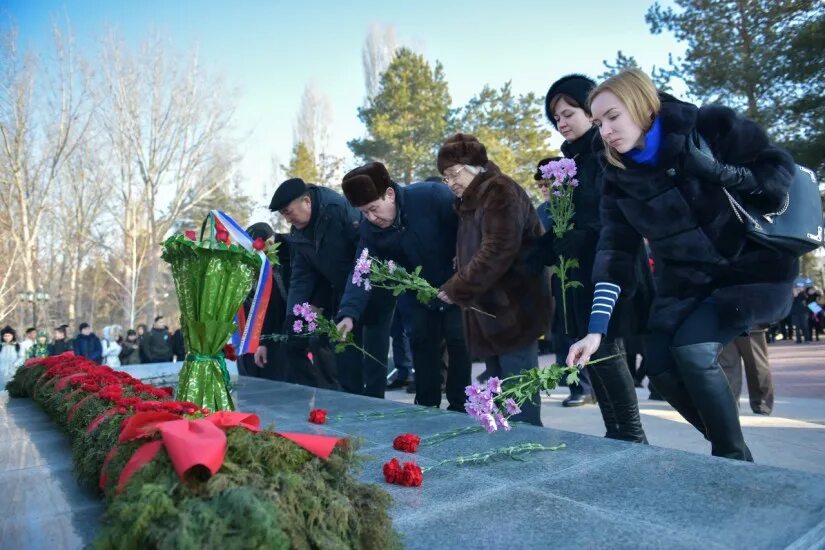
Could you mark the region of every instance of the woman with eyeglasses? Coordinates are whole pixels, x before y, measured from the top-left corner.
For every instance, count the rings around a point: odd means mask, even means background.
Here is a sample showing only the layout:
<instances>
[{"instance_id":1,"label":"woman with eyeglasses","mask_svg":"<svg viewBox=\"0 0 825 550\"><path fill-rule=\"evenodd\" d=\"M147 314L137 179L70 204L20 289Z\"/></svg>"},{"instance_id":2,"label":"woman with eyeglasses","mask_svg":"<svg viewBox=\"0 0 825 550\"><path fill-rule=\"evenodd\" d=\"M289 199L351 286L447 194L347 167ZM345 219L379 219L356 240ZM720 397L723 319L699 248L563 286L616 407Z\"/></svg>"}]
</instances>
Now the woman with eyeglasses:
<instances>
[{"instance_id":1,"label":"woman with eyeglasses","mask_svg":"<svg viewBox=\"0 0 825 550\"><path fill-rule=\"evenodd\" d=\"M597 316L592 315L595 295L598 309L610 309L619 320L611 325L611 329L592 356L598 362L583 369L583 385L570 386L570 396L563 402L563 406L576 406L587 402L591 388L602 415L606 430L605 437L633 442L646 443L646 436L642 428L633 378L627 366L623 337L630 334L634 325L633 302L628 299L618 300L617 294L607 289L597 291L591 281L600 227L599 205L603 186L603 171L600 163L603 147L586 108L586 97L596 83L585 76L573 74L561 78L552 84L546 95L545 112L550 122L563 135L562 153L576 162L578 184L573 193L574 215L573 228L557 239L549 226L535 253L548 265L554 265L560 256L577 259L580 267L572 269L568 276L582 285L566 290L567 318L561 308L557 309L554 324L554 339L558 361L566 360L571 344L588 334L590 325ZM638 280L649 281L641 272L647 265L640 242L635 267L639 272ZM561 288L554 279L553 289L556 302L561 299ZM548 180L542 180L540 169L535 176L538 181L553 184Z\"/></svg>"},{"instance_id":2,"label":"woman with eyeglasses","mask_svg":"<svg viewBox=\"0 0 825 550\"><path fill-rule=\"evenodd\" d=\"M546 269L537 274L528 269L526 262L527 249L544 232L538 215L525 190L488 160L485 146L471 135L456 134L444 142L438 153L437 166L445 182L457 197L456 208L459 218L456 246L456 273L440 287L439 298L448 303L456 303L464 308L463 317L465 336L471 356L484 359L490 374L501 378L538 366L538 339L550 327L553 304ZM540 397L537 391L531 402L522 406L522 412L510 419L541 426Z\"/></svg>"},{"instance_id":3,"label":"woman with eyeglasses","mask_svg":"<svg viewBox=\"0 0 825 550\"><path fill-rule=\"evenodd\" d=\"M649 77L636 68L611 77L590 92L589 105L604 144L607 162L601 206L602 227L594 271L596 287L621 291L634 285L631 258L643 237L648 238L655 263L656 288L649 324L652 331L647 340L647 372L656 389L678 412L710 441L713 456L752 461L752 457L743 437L736 403L717 358L724 345L753 326L784 318L790 307L791 289L799 268L797 258L752 241L732 210L729 195L767 212L776 212L786 197L795 169L793 157L771 143L762 128L724 106L708 105L700 108L658 91ZM599 312L600 323L591 323L591 333L571 347L567 364L585 362L600 346L611 312Z\"/></svg>"}]
</instances>

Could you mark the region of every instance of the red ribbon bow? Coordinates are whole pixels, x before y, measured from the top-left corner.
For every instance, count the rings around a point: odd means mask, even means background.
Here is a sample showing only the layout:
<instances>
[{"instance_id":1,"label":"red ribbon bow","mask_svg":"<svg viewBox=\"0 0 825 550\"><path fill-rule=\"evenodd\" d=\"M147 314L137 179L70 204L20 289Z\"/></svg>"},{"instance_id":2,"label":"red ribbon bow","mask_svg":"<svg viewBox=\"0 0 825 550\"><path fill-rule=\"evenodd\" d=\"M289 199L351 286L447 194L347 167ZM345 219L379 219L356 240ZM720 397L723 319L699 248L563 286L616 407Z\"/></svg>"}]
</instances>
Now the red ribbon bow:
<instances>
[{"instance_id":1,"label":"red ribbon bow","mask_svg":"<svg viewBox=\"0 0 825 550\"><path fill-rule=\"evenodd\" d=\"M122 492L132 475L155 457L161 448L165 449L178 476L183 480L188 472L196 467L203 467L213 476L222 466L227 447L225 430L232 427L242 427L253 432L260 432L260 420L256 415L240 412L220 411L192 421L171 412L138 412L125 421L117 442L123 443L160 434L160 439L149 442L137 449L121 472L118 480L117 491ZM328 459L341 438L316 435L275 432L275 434L287 438L322 459ZM109 461L117 454L118 446L114 446L106 457L101 471L100 488L104 489L107 482L106 469Z\"/></svg>"}]
</instances>

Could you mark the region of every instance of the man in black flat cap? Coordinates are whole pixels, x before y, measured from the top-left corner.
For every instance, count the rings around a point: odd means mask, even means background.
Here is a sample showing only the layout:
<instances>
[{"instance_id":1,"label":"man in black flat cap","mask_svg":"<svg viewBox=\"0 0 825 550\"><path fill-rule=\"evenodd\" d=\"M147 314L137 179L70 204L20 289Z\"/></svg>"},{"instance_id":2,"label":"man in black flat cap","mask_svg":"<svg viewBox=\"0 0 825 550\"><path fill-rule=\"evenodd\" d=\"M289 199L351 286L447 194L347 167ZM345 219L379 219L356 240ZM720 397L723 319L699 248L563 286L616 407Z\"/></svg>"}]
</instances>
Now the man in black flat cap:
<instances>
[{"instance_id":1,"label":"man in black flat cap","mask_svg":"<svg viewBox=\"0 0 825 550\"><path fill-rule=\"evenodd\" d=\"M361 219L359 211L348 204L345 198L331 189L306 183L301 178L292 178L282 183L276 190L270 205L270 210L279 212L292 227L285 240L290 248L291 272L286 307L285 333L291 332L294 319L292 312L295 305L308 302L322 310L321 314L328 316L337 309L353 269ZM375 357L386 363L389 341L389 329L394 301L385 293L375 293L369 301L369 313L362 329L354 333L355 342ZM365 394L364 362L373 361L351 347L336 356L338 380L345 391L358 394ZM291 346L289 357L296 383L309 378L305 374L307 369L314 368L305 360L306 352ZM367 395L383 398L383 386L367 388ZM383 384L386 385L386 367L382 365L384 371Z\"/></svg>"},{"instance_id":2,"label":"man in black flat cap","mask_svg":"<svg viewBox=\"0 0 825 550\"><path fill-rule=\"evenodd\" d=\"M458 218L454 209L455 197L444 183L425 182L402 186L392 182L385 166L376 161L355 169L344 176L342 187L347 200L361 211L365 218L361 225L359 249L368 248L371 256L391 261L411 272L421 265L421 276L437 288L453 276ZM399 298L408 300L411 322L411 345L416 378L416 404L437 407L441 404L441 372L442 342L446 342L449 358L446 385L448 409L464 412L465 387L470 384L471 362L464 338L461 309L434 298L430 303L421 304L412 295ZM358 325L371 293L349 281L338 312L339 330L347 331Z\"/></svg>"}]
</instances>

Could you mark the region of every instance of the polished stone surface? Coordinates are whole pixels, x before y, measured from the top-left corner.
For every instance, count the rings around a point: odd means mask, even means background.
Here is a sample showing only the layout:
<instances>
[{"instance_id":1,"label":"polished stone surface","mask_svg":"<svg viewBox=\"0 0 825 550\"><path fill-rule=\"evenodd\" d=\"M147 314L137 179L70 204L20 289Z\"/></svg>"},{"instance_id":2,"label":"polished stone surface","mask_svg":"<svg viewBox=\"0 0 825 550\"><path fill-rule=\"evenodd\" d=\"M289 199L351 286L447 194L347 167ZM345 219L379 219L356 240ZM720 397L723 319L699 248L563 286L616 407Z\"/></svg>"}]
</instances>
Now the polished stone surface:
<instances>
[{"instance_id":1,"label":"polished stone surface","mask_svg":"<svg viewBox=\"0 0 825 550\"><path fill-rule=\"evenodd\" d=\"M236 385L238 409L259 414L263 423L279 430L349 436L359 439L366 459L360 475L362 481L381 484L394 498L392 517L408 548L700 548L704 550L720 548L825 548L825 477L523 425L505 433L464 435L432 446L422 446L414 456L391 449L393 437L408 431L424 437L473 424L466 415L270 381L240 377ZM72 478L70 448L61 431L29 400L12 400L0 396L0 501L0 548L80 548L92 540L102 507L96 496L81 490ZM380 466L393 457L431 467L445 459L528 442L548 445L565 444L565 449L529 454L521 461L503 460L483 465L441 465L425 473L423 487L409 488L384 484ZM311 408L326 408L331 419L320 426L306 422ZM366 416L381 412L385 417Z\"/></svg>"}]
</instances>

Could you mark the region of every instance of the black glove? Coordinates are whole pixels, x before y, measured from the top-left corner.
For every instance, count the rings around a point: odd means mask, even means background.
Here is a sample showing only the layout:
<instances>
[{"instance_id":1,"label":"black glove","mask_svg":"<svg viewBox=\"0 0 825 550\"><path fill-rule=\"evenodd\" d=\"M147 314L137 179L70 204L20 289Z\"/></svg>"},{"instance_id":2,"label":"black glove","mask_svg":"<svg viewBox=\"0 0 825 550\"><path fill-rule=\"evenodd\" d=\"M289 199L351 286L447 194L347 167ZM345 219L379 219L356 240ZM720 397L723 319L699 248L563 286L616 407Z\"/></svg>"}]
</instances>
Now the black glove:
<instances>
[{"instance_id":1,"label":"black glove","mask_svg":"<svg viewBox=\"0 0 825 550\"><path fill-rule=\"evenodd\" d=\"M548 231L532 243L530 249L527 253L525 260L526 265L529 272L536 274L542 273L544 267L555 263L556 259L553 253L553 248L552 244L555 237L552 231Z\"/></svg>"},{"instance_id":2,"label":"black glove","mask_svg":"<svg viewBox=\"0 0 825 550\"><path fill-rule=\"evenodd\" d=\"M591 233L585 230L578 230L574 229L566 232L561 238L557 238L553 244L553 250L556 257L563 256L566 258L576 258L586 254L592 254L592 250L594 243L591 237Z\"/></svg>"},{"instance_id":3,"label":"black glove","mask_svg":"<svg viewBox=\"0 0 825 550\"><path fill-rule=\"evenodd\" d=\"M729 190L745 194L753 194L759 192L759 185L750 169L738 166L725 164L714 158L709 151L701 150L692 138L688 137L682 164L682 170L686 173L706 181L717 183Z\"/></svg>"}]
</instances>

